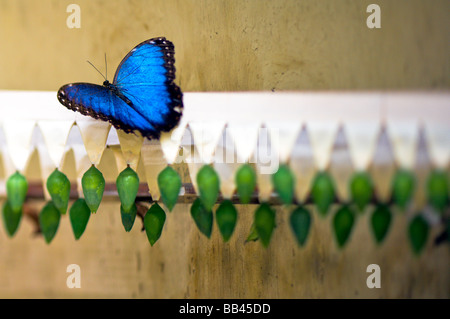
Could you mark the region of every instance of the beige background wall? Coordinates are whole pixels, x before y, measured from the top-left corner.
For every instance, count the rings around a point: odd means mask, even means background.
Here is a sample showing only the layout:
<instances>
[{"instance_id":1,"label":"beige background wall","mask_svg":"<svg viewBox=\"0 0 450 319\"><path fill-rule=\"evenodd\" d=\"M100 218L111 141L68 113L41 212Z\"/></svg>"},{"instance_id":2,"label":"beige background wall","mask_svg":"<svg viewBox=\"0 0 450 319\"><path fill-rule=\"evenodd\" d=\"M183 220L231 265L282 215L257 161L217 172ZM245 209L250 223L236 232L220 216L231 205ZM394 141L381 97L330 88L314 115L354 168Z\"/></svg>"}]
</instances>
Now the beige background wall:
<instances>
[{"instance_id":1,"label":"beige background wall","mask_svg":"<svg viewBox=\"0 0 450 319\"><path fill-rule=\"evenodd\" d=\"M86 60L104 71L104 53L108 58L108 76L111 80L116 67L125 54L136 44L151 37L165 36L174 42L176 49L177 82L184 91L287 90L449 89L449 67L450 3L446 1L404 0L388 1L314 0L270 1L264 0L64 1L0 0L0 89L57 90L62 84L79 81L101 83L102 79ZM0 297L131 297L144 298L197 297L290 298L345 297L439 297L450 297L449 253L448 246L433 247L431 240L421 258L412 257L406 237L407 216L396 214L387 242L381 247L376 247L368 229L368 214L360 217L350 243L343 252L338 252L330 231L330 218L323 220L315 218L309 244L303 250L297 247L288 226L288 212L279 207L277 216L278 226L269 249L264 250L258 242L244 244L255 206L239 208L240 218L236 232L229 243L223 244L215 227L211 241L200 235L190 217L188 206L180 205L170 214L161 240L152 249L141 231L139 219L131 233L125 233L120 222L118 201L105 201L97 214L92 216L85 233L78 243L74 240L67 216L63 216L58 233L49 247L40 237L32 237L32 225L29 220L23 220L17 235L10 240L0 228ZM371 3L379 4L382 11L382 29L372 31L366 27L366 6ZM66 6L75 2L81 6L81 29L69 29L66 25ZM378 263L382 270L382 289L368 289L366 267L372 263ZM82 272L82 289L68 289L66 267L73 263L79 264ZM28 170L30 177L39 176L36 167ZM44 202L31 203L38 209ZM112 161L105 156L105 166ZM438 234L434 228L431 238Z\"/></svg>"},{"instance_id":2,"label":"beige background wall","mask_svg":"<svg viewBox=\"0 0 450 319\"><path fill-rule=\"evenodd\" d=\"M102 78L85 60L90 61L103 71L105 52L108 58L110 80L119 62L134 45L150 37L164 36L173 41L176 47L177 82L186 91L265 90L394 89L449 88L449 1L399 0L393 1L337 0L161 0L63 1L1 0L0 5L0 89L25 89L56 90L64 83L78 81L102 82ZM369 3L378 3L381 8L382 28L374 31L366 27L366 9ZM81 6L81 29L69 29L66 25L66 6L75 2Z\"/></svg>"}]
</instances>

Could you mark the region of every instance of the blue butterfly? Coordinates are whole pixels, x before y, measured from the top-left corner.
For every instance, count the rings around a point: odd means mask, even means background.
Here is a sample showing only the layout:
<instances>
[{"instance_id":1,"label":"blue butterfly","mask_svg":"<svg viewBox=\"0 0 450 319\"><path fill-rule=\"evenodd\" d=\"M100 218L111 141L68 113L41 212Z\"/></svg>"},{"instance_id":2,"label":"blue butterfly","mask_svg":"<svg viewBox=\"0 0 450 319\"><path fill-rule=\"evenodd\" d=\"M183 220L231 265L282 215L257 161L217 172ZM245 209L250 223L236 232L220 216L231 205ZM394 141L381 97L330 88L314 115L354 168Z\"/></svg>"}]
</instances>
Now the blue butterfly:
<instances>
[{"instance_id":1,"label":"blue butterfly","mask_svg":"<svg viewBox=\"0 0 450 319\"><path fill-rule=\"evenodd\" d=\"M110 122L117 129L121 129L128 133L138 131L146 138L159 138L161 131L169 131L178 124L183 108L182 93L179 87L173 82L175 78L174 55L174 45L163 37L149 39L139 44L128 53L118 66L112 84L105 79L103 86L87 83L80 83L66 84L58 90L57 97L61 104L70 109L95 118Z\"/></svg>"}]
</instances>

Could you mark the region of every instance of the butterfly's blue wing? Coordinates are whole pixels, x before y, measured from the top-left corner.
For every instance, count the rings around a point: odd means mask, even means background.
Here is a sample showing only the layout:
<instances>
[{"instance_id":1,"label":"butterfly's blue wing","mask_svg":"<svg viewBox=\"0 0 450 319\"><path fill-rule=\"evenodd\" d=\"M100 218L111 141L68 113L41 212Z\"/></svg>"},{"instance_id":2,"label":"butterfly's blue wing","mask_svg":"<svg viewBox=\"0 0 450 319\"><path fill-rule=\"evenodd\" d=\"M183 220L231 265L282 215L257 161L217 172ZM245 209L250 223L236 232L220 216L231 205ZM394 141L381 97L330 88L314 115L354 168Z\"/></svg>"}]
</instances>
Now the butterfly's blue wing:
<instances>
[{"instance_id":1,"label":"butterfly's blue wing","mask_svg":"<svg viewBox=\"0 0 450 319\"><path fill-rule=\"evenodd\" d=\"M143 42L130 51L120 64L116 72L113 83L118 89L131 103L131 107L145 118L153 125L161 130L169 130L178 122L182 107L182 95L180 89L173 82L175 77L174 56L174 47L172 43L164 38L155 38Z\"/></svg>"},{"instance_id":2,"label":"butterfly's blue wing","mask_svg":"<svg viewBox=\"0 0 450 319\"><path fill-rule=\"evenodd\" d=\"M114 127L130 132L138 129L144 137L159 137L160 131L169 131L178 123L183 107L181 90L173 82L175 77L174 56L174 48L172 43L164 38L155 38L143 42L135 47L122 61L117 70L112 84L105 81L104 86L85 83L68 84L60 88L58 92L58 100L68 108L86 115L99 119L111 122Z\"/></svg>"},{"instance_id":3,"label":"butterfly's blue wing","mask_svg":"<svg viewBox=\"0 0 450 319\"><path fill-rule=\"evenodd\" d=\"M58 100L69 109L94 118L108 121L117 128L125 130L127 132L132 132L136 127L140 127L143 131L157 131L150 123L131 108L119 97L111 90L106 87L87 83L74 83L65 85L61 87L58 93Z\"/></svg>"}]
</instances>

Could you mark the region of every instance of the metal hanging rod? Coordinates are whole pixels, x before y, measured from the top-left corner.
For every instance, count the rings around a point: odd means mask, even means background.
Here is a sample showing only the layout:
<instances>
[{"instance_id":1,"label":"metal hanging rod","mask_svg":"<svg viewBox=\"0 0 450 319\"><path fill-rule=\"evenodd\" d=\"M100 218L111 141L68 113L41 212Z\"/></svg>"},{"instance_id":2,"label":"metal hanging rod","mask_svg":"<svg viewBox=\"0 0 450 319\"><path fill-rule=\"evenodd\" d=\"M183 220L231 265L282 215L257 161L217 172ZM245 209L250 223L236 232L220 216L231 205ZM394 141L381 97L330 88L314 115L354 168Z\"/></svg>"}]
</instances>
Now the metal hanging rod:
<instances>
[{"instance_id":1,"label":"metal hanging rod","mask_svg":"<svg viewBox=\"0 0 450 319\"><path fill-rule=\"evenodd\" d=\"M194 202L199 196L196 192L192 184L188 183L183 183L181 193L178 199L178 203L182 203L189 204ZM31 200L45 200L44 190L42 184L38 182L30 182L27 195L27 198ZM136 200L136 202L149 203L155 202L149 192L148 185L145 183L140 183ZM103 196L103 200L119 200L117 189L115 183L106 183ZM283 205L276 192L272 192L270 199L266 202L273 205ZM72 183L71 188L70 197L71 201L79 198L79 196L76 183ZM256 189L252 196L249 204L262 204L258 197L258 189ZM294 199L293 203L294 205L305 204L303 205L315 204L310 196L308 196L305 201L301 202L301 203ZM392 200L384 201L377 200L373 195L371 203L375 205L380 204L392 204ZM239 196L235 193L230 199L233 204L240 204ZM334 204L346 204L347 202L340 201L336 195L335 197ZM216 203L220 203L224 201L224 198L220 193Z\"/></svg>"}]
</instances>

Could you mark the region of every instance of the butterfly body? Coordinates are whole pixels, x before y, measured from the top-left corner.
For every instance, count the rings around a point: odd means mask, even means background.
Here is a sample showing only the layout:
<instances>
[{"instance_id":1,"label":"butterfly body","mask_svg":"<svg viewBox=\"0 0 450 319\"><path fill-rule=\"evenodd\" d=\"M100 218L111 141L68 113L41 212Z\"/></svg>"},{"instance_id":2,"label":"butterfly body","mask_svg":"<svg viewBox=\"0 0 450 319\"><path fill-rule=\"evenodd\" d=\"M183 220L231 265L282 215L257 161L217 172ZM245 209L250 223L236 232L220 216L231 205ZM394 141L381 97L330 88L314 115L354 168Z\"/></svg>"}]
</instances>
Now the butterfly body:
<instances>
[{"instance_id":1,"label":"butterfly body","mask_svg":"<svg viewBox=\"0 0 450 319\"><path fill-rule=\"evenodd\" d=\"M58 91L57 97L61 104L72 110L97 119L110 122L115 128L123 130L128 133L138 131L144 136L150 138L158 138L162 131L168 131L177 125L182 113L183 106L181 89L173 82L175 78L174 55L174 48L172 43L164 38L155 38L142 42L127 54L118 67L112 83L106 80L100 85L85 83L75 83L62 86Z\"/></svg>"},{"instance_id":2,"label":"butterfly body","mask_svg":"<svg viewBox=\"0 0 450 319\"><path fill-rule=\"evenodd\" d=\"M130 106L132 106L132 102L122 93L118 87L106 80L103 82L103 86L107 88L109 90L114 94L116 95L127 104Z\"/></svg>"}]
</instances>

